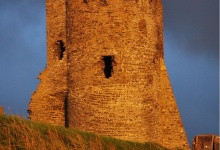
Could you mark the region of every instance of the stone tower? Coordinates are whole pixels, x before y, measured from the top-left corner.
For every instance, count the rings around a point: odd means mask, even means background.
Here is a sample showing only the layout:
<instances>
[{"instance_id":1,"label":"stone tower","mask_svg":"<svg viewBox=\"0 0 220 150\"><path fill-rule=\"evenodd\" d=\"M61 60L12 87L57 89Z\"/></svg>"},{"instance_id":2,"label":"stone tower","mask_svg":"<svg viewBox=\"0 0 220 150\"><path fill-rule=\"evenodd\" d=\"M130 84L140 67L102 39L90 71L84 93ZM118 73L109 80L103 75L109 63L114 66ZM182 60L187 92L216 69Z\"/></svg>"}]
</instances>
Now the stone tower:
<instances>
[{"instance_id":1,"label":"stone tower","mask_svg":"<svg viewBox=\"0 0 220 150\"><path fill-rule=\"evenodd\" d=\"M29 106L29 116L32 120L36 120L92 132L127 140L142 142L150 141L159 143L164 146L171 148L177 147L188 149L189 146L172 90L164 62L163 49L163 22L162 5L161 0L55 0L47 0L46 4L47 20L47 68L38 76L41 81L36 92L32 96Z\"/></svg>"}]
</instances>

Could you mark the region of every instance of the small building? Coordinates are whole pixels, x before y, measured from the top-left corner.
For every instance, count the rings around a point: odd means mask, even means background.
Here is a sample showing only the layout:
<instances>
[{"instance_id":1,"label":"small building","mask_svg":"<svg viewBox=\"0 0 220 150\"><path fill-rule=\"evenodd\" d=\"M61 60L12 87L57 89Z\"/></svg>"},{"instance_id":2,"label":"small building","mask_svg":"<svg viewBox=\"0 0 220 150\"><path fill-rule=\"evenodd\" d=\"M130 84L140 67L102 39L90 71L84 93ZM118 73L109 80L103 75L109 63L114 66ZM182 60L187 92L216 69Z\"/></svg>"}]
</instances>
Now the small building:
<instances>
[{"instance_id":1,"label":"small building","mask_svg":"<svg viewBox=\"0 0 220 150\"><path fill-rule=\"evenodd\" d=\"M198 135L194 137L192 145L192 150L219 150L220 137L216 135L212 134L204 134L202 135Z\"/></svg>"}]
</instances>

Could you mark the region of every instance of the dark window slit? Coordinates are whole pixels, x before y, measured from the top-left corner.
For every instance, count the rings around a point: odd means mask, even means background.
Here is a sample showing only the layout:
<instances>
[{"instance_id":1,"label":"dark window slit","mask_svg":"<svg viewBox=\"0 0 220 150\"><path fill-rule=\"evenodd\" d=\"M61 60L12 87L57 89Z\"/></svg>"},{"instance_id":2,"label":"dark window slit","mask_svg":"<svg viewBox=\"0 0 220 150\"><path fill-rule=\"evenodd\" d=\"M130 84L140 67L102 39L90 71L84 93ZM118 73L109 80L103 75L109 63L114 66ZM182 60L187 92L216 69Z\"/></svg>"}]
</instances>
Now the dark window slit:
<instances>
[{"instance_id":1,"label":"dark window slit","mask_svg":"<svg viewBox=\"0 0 220 150\"><path fill-rule=\"evenodd\" d=\"M63 54L65 50L64 42L61 40L57 40L57 41L59 45L59 49L60 51L59 56L59 60L61 60L63 58Z\"/></svg>"},{"instance_id":2,"label":"dark window slit","mask_svg":"<svg viewBox=\"0 0 220 150\"><path fill-rule=\"evenodd\" d=\"M106 78L110 78L112 76L113 68L114 57L112 56L103 56L104 66L105 64L104 69L104 73Z\"/></svg>"}]
</instances>

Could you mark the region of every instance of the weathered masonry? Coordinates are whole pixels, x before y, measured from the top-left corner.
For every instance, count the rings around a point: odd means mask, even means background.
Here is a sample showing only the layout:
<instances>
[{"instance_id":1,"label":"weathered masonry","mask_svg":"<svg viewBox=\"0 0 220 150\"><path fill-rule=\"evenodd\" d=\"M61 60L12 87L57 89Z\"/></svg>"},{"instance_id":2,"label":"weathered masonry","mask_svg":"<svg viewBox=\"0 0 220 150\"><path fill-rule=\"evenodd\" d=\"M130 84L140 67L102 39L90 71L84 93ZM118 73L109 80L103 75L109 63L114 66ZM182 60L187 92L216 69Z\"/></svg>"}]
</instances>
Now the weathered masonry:
<instances>
[{"instance_id":1,"label":"weathered masonry","mask_svg":"<svg viewBox=\"0 0 220 150\"><path fill-rule=\"evenodd\" d=\"M156 142L170 148L178 147L186 149L190 149L188 143L184 129L170 83L164 62L163 47L163 23L162 4L161 0L55 0L47 0L46 4L47 14L47 67L39 76L41 82L38 86L37 90L32 96L29 106L29 115L31 119L83 130L127 140L143 142L147 141Z\"/></svg>"}]
</instances>

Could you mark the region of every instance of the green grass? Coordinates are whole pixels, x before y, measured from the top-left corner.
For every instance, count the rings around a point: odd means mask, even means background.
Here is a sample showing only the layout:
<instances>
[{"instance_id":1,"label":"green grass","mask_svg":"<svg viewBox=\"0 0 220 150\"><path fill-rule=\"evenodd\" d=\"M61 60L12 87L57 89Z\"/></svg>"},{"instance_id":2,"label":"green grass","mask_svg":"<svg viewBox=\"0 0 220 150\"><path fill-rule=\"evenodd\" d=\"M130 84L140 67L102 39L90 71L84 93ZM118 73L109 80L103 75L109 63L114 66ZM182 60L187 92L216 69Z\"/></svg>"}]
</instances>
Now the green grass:
<instances>
[{"instance_id":1,"label":"green grass","mask_svg":"<svg viewBox=\"0 0 220 150\"><path fill-rule=\"evenodd\" d=\"M153 143L138 143L116 139L111 137L107 137L93 134L93 133L78 131L74 129L41 123L31 121L19 118L20 117L12 116L0 115L0 150L10 149L15 150L75 150L167 150L167 149L157 144Z\"/></svg>"}]
</instances>

